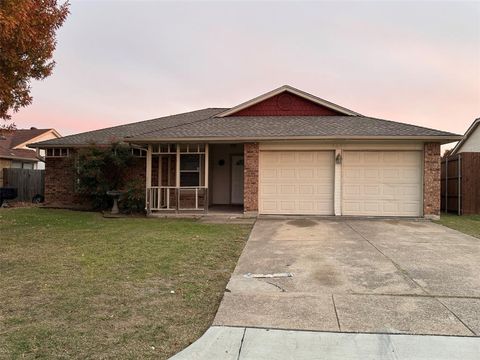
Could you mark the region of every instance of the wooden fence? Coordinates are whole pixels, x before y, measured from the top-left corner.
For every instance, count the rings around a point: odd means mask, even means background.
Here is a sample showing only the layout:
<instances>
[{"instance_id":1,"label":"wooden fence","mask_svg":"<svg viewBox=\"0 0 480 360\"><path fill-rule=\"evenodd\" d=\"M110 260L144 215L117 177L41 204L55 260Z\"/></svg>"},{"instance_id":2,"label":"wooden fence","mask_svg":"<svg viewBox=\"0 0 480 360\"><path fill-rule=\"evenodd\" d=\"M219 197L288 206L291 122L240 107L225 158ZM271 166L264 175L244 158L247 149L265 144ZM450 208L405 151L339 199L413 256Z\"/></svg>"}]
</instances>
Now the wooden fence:
<instances>
[{"instance_id":1,"label":"wooden fence","mask_svg":"<svg viewBox=\"0 0 480 360\"><path fill-rule=\"evenodd\" d=\"M452 212L459 215L466 214L480 214L480 153L462 153L442 159L441 166L441 209L445 212Z\"/></svg>"},{"instance_id":2,"label":"wooden fence","mask_svg":"<svg viewBox=\"0 0 480 360\"><path fill-rule=\"evenodd\" d=\"M3 187L12 187L17 188L18 196L15 200L18 201L24 201L31 202L34 196L38 194L44 196L45 175L45 171L43 170L20 169L14 168L3 168Z\"/></svg>"}]
</instances>

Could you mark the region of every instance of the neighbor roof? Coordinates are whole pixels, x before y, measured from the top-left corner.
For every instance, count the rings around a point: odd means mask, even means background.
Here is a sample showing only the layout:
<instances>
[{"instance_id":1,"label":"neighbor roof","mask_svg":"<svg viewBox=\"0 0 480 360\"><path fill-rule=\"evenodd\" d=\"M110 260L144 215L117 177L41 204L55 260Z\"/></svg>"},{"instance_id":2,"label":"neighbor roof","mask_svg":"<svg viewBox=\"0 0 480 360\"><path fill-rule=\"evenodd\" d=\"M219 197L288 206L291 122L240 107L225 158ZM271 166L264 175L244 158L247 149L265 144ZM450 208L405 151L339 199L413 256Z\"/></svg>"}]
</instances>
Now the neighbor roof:
<instances>
[{"instance_id":1,"label":"neighbor roof","mask_svg":"<svg viewBox=\"0 0 480 360\"><path fill-rule=\"evenodd\" d=\"M11 136L11 142L10 146L13 148L24 145L30 142L35 141L35 137L36 138L44 134L49 132L53 132L56 136L61 137L55 129L38 129L33 127L29 129L17 129L7 133L6 136Z\"/></svg>"},{"instance_id":2,"label":"neighbor roof","mask_svg":"<svg viewBox=\"0 0 480 360\"><path fill-rule=\"evenodd\" d=\"M455 155L461 148L463 144L467 141L471 134L473 134L476 129L480 124L480 118L477 118L466 131L464 136L463 137L456 145L453 150L451 155Z\"/></svg>"},{"instance_id":3,"label":"neighbor roof","mask_svg":"<svg viewBox=\"0 0 480 360\"><path fill-rule=\"evenodd\" d=\"M342 139L365 138L412 138L416 139L429 138L447 139L453 141L461 136L451 133L403 123L363 116L270 116L266 117L260 116L230 116L228 117L213 117L183 125L146 133L129 138L128 142L145 142L161 140L165 141L206 139L215 140L226 140L230 139L245 140L266 139L264 140L306 138L329 138Z\"/></svg>"},{"instance_id":4,"label":"neighbor roof","mask_svg":"<svg viewBox=\"0 0 480 360\"><path fill-rule=\"evenodd\" d=\"M0 158L15 159L33 161L42 160L37 155L36 151L27 149L17 148L26 144L30 141L32 141L39 136L54 130L52 129L40 129L32 128L30 129L18 129L2 133L0 137Z\"/></svg>"}]
</instances>

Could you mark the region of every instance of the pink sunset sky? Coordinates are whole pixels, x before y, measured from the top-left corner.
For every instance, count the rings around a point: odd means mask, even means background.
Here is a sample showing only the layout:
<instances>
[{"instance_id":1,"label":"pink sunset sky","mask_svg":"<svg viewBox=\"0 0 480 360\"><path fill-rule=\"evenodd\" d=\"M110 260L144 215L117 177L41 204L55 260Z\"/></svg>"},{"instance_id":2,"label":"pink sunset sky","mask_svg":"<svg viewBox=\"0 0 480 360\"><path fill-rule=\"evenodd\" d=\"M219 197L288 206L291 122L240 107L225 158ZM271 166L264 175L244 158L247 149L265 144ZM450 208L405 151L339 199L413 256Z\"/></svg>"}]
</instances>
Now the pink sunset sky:
<instances>
[{"instance_id":1,"label":"pink sunset sky","mask_svg":"<svg viewBox=\"0 0 480 360\"><path fill-rule=\"evenodd\" d=\"M56 67L52 76L41 82L32 83L33 104L12 116L17 127L55 128L64 135L208 107L230 107L284 84L288 84L363 114L459 133L463 133L474 119L480 116L480 2L229 2L91 1L71 1L71 14L58 34L58 45L55 53Z\"/></svg>"}]
</instances>

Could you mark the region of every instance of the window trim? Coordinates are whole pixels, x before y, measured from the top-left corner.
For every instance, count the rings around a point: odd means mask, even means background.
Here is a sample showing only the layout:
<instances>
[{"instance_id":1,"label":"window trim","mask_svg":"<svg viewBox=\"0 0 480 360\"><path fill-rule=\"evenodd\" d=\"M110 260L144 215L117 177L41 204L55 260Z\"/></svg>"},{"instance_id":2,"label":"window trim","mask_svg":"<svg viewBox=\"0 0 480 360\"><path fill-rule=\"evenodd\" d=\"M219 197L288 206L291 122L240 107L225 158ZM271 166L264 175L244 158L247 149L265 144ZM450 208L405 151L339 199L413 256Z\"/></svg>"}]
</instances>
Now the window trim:
<instances>
[{"instance_id":1,"label":"window trim","mask_svg":"<svg viewBox=\"0 0 480 360\"><path fill-rule=\"evenodd\" d=\"M70 155L70 148L54 147L52 148L47 148L45 154L45 158L62 158L69 157Z\"/></svg>"}]
</instances>

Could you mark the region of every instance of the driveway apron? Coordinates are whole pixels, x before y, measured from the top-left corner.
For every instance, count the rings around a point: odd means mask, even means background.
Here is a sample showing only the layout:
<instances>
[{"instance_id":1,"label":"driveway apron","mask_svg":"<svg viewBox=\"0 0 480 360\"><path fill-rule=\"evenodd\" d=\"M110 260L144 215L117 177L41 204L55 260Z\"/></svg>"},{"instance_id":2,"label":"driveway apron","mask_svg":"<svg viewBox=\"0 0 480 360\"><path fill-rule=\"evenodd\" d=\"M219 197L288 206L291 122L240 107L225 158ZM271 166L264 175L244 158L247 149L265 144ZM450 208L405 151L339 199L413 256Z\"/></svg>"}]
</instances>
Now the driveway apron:
<instances>
[{"instance_id":1,"label":"driveway apron","mask_svg":"<svg viewBox=\"0 0 480 360\"><path fill-rule=\"evenodd\" d=\"M415 220L332 219L328 218L286 218L282 219L261 219L257 221L228 285L214 322L215 326L232 326L258 328L342 332L476 336L480 334L480 246L480 240L427 221ZM260 274L274 277L258 278ZM291 277L277 275L292 273Z\"/></svg>"}]
</instances>

